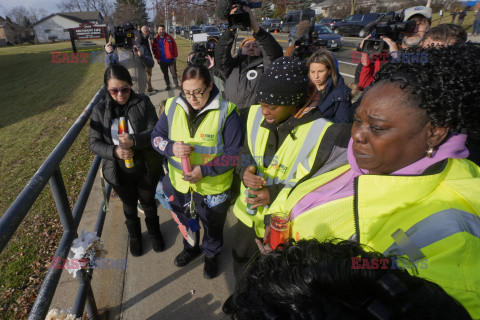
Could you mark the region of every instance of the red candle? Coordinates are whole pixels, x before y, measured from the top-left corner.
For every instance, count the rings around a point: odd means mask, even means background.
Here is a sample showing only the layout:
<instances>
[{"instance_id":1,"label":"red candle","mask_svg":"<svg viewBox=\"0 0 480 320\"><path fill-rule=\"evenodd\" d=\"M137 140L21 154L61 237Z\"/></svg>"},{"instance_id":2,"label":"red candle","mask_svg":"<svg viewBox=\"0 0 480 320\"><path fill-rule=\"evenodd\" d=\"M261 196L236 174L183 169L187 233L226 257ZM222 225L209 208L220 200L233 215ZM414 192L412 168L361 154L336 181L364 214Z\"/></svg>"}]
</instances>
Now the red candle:
<instances>
[{"instance_id":1,"label":"red candle","mask_svg":"<svg viewBox=\"0 0 480 320\"><path fill-rule=\"evenodd\" d=\"M274 213L271 217L270 224L271 228L270 239L270 244L271 248L275 250L278 245L284 244L286 240L288 240L290 231L289 226L289 221L288 216L282 213Z\"/></svg>"}]
</instances>

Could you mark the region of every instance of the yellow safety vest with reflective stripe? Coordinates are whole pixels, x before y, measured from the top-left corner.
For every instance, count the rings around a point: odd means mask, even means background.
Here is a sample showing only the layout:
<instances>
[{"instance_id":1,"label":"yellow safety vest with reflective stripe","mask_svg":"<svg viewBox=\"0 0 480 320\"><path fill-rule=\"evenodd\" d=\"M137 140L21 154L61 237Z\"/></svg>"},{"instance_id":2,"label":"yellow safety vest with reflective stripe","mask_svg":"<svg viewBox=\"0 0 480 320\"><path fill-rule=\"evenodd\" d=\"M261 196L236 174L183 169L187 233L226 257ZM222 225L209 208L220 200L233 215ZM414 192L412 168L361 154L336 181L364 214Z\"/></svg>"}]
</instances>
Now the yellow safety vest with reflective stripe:
<instances>
[{"instance_id":1,"label":"yellow safety vest with reflective stripe","mask_svg":"<svg viewBox=\"0 0 480 320\"><path fill-rule=\"evenodd\" d=\"M319 118L314 121L300 125L293 130L292 134L288 136L277 151L274 157L267 168L263 167L265 151L267 144L270 131L260 125L264 119L260 105L254 105L250 107L247 123L247 135L248 146L250 150L256 170L256 175L263 177L266 181L266 186L277 184L282 184L287 188L293 187L295 183L310 172L322 139L329 126L334 124L323 118ZM237 199L233 210L236 217L246 225L255 228L256 233L259 237L263 237L264 233L264 216L266 209L258 206L256 215L249 215L246 211L246 206L245 198L247 195L247 189L242 183L239 197Z\"/></svg>"},{"instance_id":2,"label":"yellow safety vest with reflective stripe","mask_svg":"<svg viewBox=\"0 0 480 320\"><path fill-rule=\"evenodd\" d=\"M449 159L441 173L415 176L361 175L355 179L353 196L319 205L299 215L291 223L291 237L299 239L317 238L322 241L328 238L354 239L379 252L404 256L412 261L417 268L419 276L439 284L446 292L458 300L469 312L473 319L480 319L480 168L468 160ZM279 195L269 211L282 210L290 214L292 209L305 195L350 169L347 165L299 184L286 199L286 193ZM402 264L411 273L417 275L413 268Z\"/></svg>"},{"instance_id":3,"label":"yellow safety vest with reflective stripe","mask_svg":"<svg viewBox=\"0 0 480 320\"><path fill-rule=\"evenodd\" d=\"M232 103L220 98L219 104L218 108L206 111L208 113L202 121L192 139L187 120L187 115L182 106L176 103L178 97L167 99L165 112L168 120L169 132L169 139L175 141L183 141L184 144L188 144L196 149L190 155L192 165L202 165L210 161L215 157L223 154L224 150L224 144L222 134L227 117L233 112L238 112L237 107ZM219 194L227 190L231 187L233 176L233 169L216 176L207 176L203 178L195 184L191 184L187 181L183 181L183 173L181 163L181 159L174 156L168 158L168 163L169 177L174 188L181 193L188 193L190 186L196 192L203 195Z\"/></svg>"}]
</instances>

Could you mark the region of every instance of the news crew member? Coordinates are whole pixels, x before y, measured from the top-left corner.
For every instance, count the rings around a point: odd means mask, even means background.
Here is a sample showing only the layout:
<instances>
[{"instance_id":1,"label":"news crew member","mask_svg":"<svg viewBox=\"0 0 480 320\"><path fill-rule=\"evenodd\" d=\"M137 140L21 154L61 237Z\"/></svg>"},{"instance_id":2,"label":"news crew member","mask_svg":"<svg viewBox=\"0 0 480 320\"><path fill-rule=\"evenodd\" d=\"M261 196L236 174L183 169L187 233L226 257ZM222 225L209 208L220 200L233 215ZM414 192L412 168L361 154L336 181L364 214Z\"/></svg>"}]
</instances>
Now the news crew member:
<instances>
[{"instance_id":1,"label":"news crew member","mask_svg":"<svg viewBox=\"0 0 480 320\"><path fill-rule=\"evenodd\" d=\"M404 21L412 20L416 22L416 27L412 32L403 36L400 46L391 39L387 37L381 37L388 45L390 55L394 54L400 50L404 50L410 48L420 45L426 33L431 29L432 9L424 6L416 6L404 10ZM372 63L369 58L367 53L362 53L362 59L361 63L363 66L360 73L358 86L363 90L373 82L375 73L379 70L382 62L386 62L386 58L382 61L379 59ZM366 39L371 37L369 35Z\"/></svg>"},{"instance_id":2,"label":"news crew member","mask_svg":"<svg viewBox=\"0 0 480 320\"><path fill-rule=\"evenodd\" d=\"M231 52L234 41L236 31L228 28L221 35L215 50L215 62L219 68L225 75L226 80L225 87L225 95L226 99L237 105L243 122L246 123L249 107L256 103L255 91L257 86L259 77L271 64L276 59L283 56L283 49L273 37L271 34L259 27L249 7L242 8L249 13L250 18L251 28L253 35L244 39L241 44L241 49L235 57L232 57Z\"/></svg>"},{"instance_id":3,"label":"news crew member","mask_svg":"<svg viewBox=\"0 0 480 320\"><path fill-rule=\"evenodd\" d=\"M208 69L203 65L192 65L185 69L182 79L182 90L179 96L167 100L165 111L161 116L151 136L151 142L155 150L168 158L168 173L163 180L163 190L172 208L172 215L184 237L184 250L174 259L175 266L184 267L202 252L199 243L199 231L189 234L193 230L192 219L201 220L204 230L204 234L202 243L204 258L204 276L209 279L214 278L217 274L217 257L221 251L223 243L223 228L230 201L230 189L232 182L234 168L237 164L239 151L243 141L243 127L236 106L223 98L212 81ZM182 170L182 160L189 157L192 165L192 171ZM190 204L193 199L195 210ZM192 210L198 214L196 218ZM184 211L187 207L189 214Z\"/></svg>"},{"instance_id":4,"label":"news crew member","mask_svg":"<svg viewBox=\"0 0 480 320\"><path fill-rule=\"evenodd\" d=\"M136 92L142 94L146 92L147 82L146 68L152 68L154 65L154 61L152 56L148 47L142 44L140 33L130 23L126 23L123 27L124 32L133 32L134 37L126 38L128 42L126 46L120 47L117 43L115 48L110 42L105 45L106 57L105 62L107 66L118 63L124 66L128 70L133 82L132 89Z\"/></svg>"}]
</instances>

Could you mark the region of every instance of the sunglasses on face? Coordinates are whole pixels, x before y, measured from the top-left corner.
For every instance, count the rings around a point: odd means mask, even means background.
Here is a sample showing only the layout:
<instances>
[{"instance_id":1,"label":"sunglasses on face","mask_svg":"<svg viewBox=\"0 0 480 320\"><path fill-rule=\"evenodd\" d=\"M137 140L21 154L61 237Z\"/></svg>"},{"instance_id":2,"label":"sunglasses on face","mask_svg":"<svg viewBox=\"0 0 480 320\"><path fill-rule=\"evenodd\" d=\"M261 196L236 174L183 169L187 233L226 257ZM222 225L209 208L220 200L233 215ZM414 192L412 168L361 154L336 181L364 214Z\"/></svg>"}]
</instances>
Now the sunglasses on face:
<instances>
[{"instance_id":1,"label":"sunglasses on face","mask_svg":"<svg viewBox=\"0 0 480 320\"><path fill-rule=\"evenodd\" d=\"M121 88L114 88L108 89L111 95L115 96L119 94L120 93L125 94L129 93L131 88L129 87L123 87Z\"/></svg>"}]
</instances>

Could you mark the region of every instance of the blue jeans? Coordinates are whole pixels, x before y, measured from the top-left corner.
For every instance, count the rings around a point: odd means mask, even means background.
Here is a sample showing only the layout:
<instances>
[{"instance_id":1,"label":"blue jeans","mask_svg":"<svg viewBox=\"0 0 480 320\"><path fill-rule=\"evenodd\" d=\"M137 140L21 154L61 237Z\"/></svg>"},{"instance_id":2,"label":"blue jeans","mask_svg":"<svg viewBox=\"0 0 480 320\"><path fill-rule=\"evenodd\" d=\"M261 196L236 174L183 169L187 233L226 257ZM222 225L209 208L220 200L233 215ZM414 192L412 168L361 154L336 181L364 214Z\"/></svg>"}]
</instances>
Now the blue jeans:
<instances>
[{"instance_id":1,"label":"blue jeans","mask_svg":"<svg viewBox=\"0 0 480 320\"><path fill-rule=\"evenodd\" d=\"M473 24L473 30L472 34L480 34L480 20L475 20Z\"/></svg>"}]
</instances>

